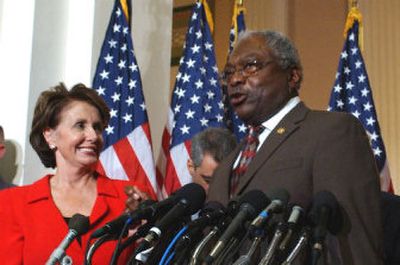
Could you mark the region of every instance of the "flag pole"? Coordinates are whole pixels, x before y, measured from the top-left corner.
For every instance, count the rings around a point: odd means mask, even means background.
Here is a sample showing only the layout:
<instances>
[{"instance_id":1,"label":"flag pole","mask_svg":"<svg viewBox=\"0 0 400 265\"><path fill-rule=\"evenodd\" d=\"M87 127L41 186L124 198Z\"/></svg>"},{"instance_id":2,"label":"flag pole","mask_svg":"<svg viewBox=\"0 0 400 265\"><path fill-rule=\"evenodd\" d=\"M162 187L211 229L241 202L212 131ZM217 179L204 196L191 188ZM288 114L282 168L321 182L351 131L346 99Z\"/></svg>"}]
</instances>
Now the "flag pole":
<instances>
[{"instance_id":1,"label":"flag pole","mask_svg":"<svg viewBox=\"0 0 400 265\"><path fill-rule=\"evenodd\" d=\"M207 2L207 0L200 0L200 2L203 6L205 11L206 18L211 32L212 35L214 31L214 25L211 11L209 6Z\"/></svg>"},{"instance_id":2,"label":"flag pole","mask_svg":"<svg viewBox=\"0 0 400 265\"><path fill-rule=\"evenodd\" d=\"M349 8L358 7L358 1L356 0L348 0L348 4Z\"/></svg>"}]
</instances>

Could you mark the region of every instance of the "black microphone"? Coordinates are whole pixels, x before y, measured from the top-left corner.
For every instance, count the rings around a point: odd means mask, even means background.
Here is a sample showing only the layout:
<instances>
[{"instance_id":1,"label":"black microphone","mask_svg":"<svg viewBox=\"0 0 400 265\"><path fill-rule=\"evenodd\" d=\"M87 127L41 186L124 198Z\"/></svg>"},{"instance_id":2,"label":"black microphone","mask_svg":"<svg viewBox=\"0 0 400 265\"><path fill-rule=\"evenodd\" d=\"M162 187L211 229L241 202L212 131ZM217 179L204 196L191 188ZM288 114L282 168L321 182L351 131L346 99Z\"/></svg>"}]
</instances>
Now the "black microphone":
<instances>
[{"instance_id":1,"label":"black microphone","mask_svg":"<svg viewBox=\"0 0 400 265\"><path fill-rule=\"evenodd\" d=\"M144 201L139 204L138 208L134 211L129 213L125 213L113 220L107 223L102 227L96 230L92 233L91 238L97 238L102 236L106 234L119 234L123 227L127 222L130 224L143 219L149 219L153 217L157 211L161 204L155 202L155 201L150 199Z\"/></svg>"},{"instance_id":2,"label":"black microphone","mask_svg":"<svg viewBox=\"0 0 400 265\"><path fill-rule=\"evenodd\" d=\"M204 228L208 226L215 225L219 222L221 218L225 217L226 213L225 207L220 203L216 201L208 201L204 206L200 213L199 217L192 221L187 224L188 228L187 232L178 240L176 244L175 251L178 251L184 247L188 248L187 247L192 244L195 240L199 240L201 235Z\"/></svg>"},{"instance_id":3,"label":"black microphone","mask_svg":"<svg viewBox=\"0 0 400 265\"><path fill-rule=\"evenodd\" d=\"M203 207L199 214L198 218L192 221L187 224L187 230L176 242L174 250L175 254L174 263L179 264L184 264L186 260L188 260L192 251L197 243L203 238L203 232L206 227L216 225L225 217L226 213L226 208L220 203L216 201L208 201Z\"/></svg>"},{"instance_id":4,"label":"black microphone","mask_svg":"<svg viewBox=\"0 0 400 265\"><path fill-rule=\"evenodd\" d=\"M205 260L206 264L211 264L220 254L224 248L240 227L247 221L255 217L260 210L267 205L269 200L263 192L259 190L252 190L242 195L239 199L239 208L238 212L230 224L219 239L214 247L210 253Z\"/></svg>"},{"instance_id":5,"label":"black microphone","mask_svg":"<svg viewBox=\"0 0 400 265\"><path fill-rule=\"evenodd\" d=\"M176 204L159 220L155 224L144 238L144 239L135 250L135 255L149 248L155 244L160 238L162 233L166 231L171 224L179 218L193 214L199 210L203 204L205 200L206 194L204 188L198 184L194 183L189 183L181 188L176 192L175 196L178 200Z\"/></svg>"},{"instance_id":6,"label":"black microphone","mask_svg":"<svg viewBox=\"0 0 400 265\"><path fill-rule=\"evenodd\" d=\"M326 235L328 231L332 234L337 234L342 228L343 223L343 219L339 209L339 206L335 196L331 192L327 191L322 191L317 193L314 197L309 215L310 220L314 227L312 234L312 239L311 260L313 265L317 264L319 258L321 254L324 249L324 242Z\"/></svg>"},{"instance_id":7,"label":"black microphone","mask_svg":"<svg viewBox=\"0 0 400 265\"><path fill-rule=\"evenodd\" d=\"M219 237L232 220L232 216L236 213L239 207L237 197L229 201L227 206L226 213L225 217L220 219L218 223L213 227L195 247L191 256L190 260L189 265L199 264L200 258L203 254L207 254L209 249L211 249L211 244L219 238Z\"/></svg>"},{"instance_id":8,"label":"black microphone","mask_svg":"<svg viewBox=\"0 0 400 265\"><path fill-rule=\"evenodd\" d=\"M77 214L73 215L68 224L69 230L66 236L62 241L58 247L53 251L46 263L46 265L52 265L58 263L56 262L61 262L65 255L65 251L73 241L76 237L86 233L89 229L89 218L80 214Z\"/></svg>"},{"instance_id":9,"label":"black microphone","mask_svg":"<svg viewBox=\"0 0 400 265\"><path fill-rule=\"evenodd\" d=\"M267 192L268 197L272 200L271 201L267 207L259 213L257 217L254 219L250 225L250 231L257 229L264 228L271 215L271 214L276 213L283 211L286 206L290 196L288 192L284 189L278 188L280 189L276 189L269 191L271 192Z\"/></svg>"},{"instance_id":10,"label":"black microphone","mask_svg":"<svg viewBox=\"0 0 400 265\"><path fill-rule=\"evenodd\" d=\"M220 202L214 201L208 201L204 206L198 218L188 223L188 228L195 227L199 227L203 228L207 226L216 224L219 220L227 214L227 210L225 208Z\"/></svg>"}]
</instances>

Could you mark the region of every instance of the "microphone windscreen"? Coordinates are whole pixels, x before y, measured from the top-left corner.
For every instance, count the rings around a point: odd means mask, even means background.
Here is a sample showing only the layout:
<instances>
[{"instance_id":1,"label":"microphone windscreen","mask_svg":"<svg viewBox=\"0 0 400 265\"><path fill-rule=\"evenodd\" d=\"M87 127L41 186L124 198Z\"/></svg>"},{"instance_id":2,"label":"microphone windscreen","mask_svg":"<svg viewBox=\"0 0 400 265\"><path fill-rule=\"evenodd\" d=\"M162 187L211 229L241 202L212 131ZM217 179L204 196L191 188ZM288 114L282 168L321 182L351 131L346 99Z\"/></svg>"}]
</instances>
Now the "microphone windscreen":
<instances>
[{"instance_id":1,"label":"microphone windscreen","mask_svg":"<svg viewBox=\"0 0 400 265\"><path fill-rule=\"evenodd\" d=\"M226 209L220 202L216 201L208 201L203 207L200 213L200 216L205 215L209 213L215 212L218 211L226 212Z\"/></svg>"},{"instance_id":2,"label":"microphone windscreen","mask_svg":"<svg viewBox=\"0 0 400 265\"><path fill-rule=\"evenodd\" d=\"M145 209L152 205L156 203L156 201L151 199L146 199L148 200L145 200L139 203L137 210L138 209Z\"/></svg>"},{"instance_id":3,"label":"microphone windscreen","mask_svg":"<svg viewBox=\"0 0 400 265\"><path fill-rule=\"evenodd\" d=\"M69 229L74 230L77 232L77 235L81 235L86 233L89 229L90 224L89 223L89 218L81 214L76 214L72 216L73 217L69 220L68 225Z\"/></svg>"},{"instance_id":4,"label":"microphone windscreen","mask_svg":"<svg viewBox=\"0 0 400 265\"><path fill-rule=\"evenodd\" d=\"M178 190L174 196L179 200L184 199L188 201L188 207L186 213L189 214L193 214L199 210L202 206L204 203L206 196L206 194L204 188L200 185L196 183L190 183L183 186L183 187Z\"/></svg>"},{"instance_id":5,"label":"microphone windscreen","mask_svg":"<svg viewBox=\"0 0 400 265\"><path fill-rule=\"evenodd\" d=\"M328 224L328 228L329 232L335 235L342 229L343 223L343 219L342 215L340 211L338 202L335 196L331 192L327 191L320 191L315 195L312 203L312 207L310 211L309 216L311 220L314 224L318 223L319 214L320 210L324 207L328 208L331 212Z\"/></svg>"},{"instance_id":6,"label":"microphone windscreen","mask_svg":"<svg viewBox=\"0 0 400 265\"><path fill-rule=\"evenodd\" d=\"M256 213L260 212L264 207L270 203L270 199L266 196L264 192L254 189L256 190L253 190L249 191L238 198L239 205L242 205L246 203L252 205Z\"/></svg>"},{"instance_id":7,"label":"microphone windscreen","mask_svg":"<svg viewBox=\"0 0 400 265\"><path fill-rule=\"evenodd\" d=\"M284 206L288 203L290 196L287 190L282 188L276 188L278 189L273 189L267 192L267 194L270 200L278 200L282 201L282 205Z\"/></svg>"}]
</instances>

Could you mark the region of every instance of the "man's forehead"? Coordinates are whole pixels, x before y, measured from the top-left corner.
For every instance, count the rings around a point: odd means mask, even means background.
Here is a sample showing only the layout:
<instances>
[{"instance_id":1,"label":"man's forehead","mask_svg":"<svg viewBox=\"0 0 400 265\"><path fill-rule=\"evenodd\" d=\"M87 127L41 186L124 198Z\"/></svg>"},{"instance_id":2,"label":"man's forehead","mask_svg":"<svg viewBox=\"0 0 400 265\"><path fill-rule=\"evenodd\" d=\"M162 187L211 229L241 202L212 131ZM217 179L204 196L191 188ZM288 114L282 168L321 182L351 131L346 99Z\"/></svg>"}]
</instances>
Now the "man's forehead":
<instances>
[{"instance_id":1,"label":"man's forehead","mask_svg":"<svg viewBox=\"0 0 400 265\"><path fill-rule=\"evenodd\" d=\"M248 40L249 36L248 38L244 39L239 43L235 47L228 59L228 63L235 63L236 61L248 58L266 57L271 56L270 50L268 48L265 41L257 40Z\"/></svg>"}]
</instances>

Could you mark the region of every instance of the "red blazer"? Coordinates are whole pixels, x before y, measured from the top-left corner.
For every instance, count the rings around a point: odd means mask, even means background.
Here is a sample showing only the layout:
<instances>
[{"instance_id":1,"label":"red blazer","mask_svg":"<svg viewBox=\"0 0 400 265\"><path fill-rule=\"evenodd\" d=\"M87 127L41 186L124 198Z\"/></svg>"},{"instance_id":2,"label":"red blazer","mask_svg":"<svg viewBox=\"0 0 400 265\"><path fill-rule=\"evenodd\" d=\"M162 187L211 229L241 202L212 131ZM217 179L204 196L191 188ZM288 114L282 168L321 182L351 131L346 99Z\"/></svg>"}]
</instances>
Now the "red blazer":
<instances>
[{"instance_id":1,"label":"red blazer","mask_svg":"<svg viewBox=\"0 0 400 265\"><path fill-rule=\"evenodd\" d=\"M30 185L8 189L0 192L0 260L2 264L45 264L50 255L68 233L68 225L52 200L49 183L50 174ZM81 237L82 246L75 239L65 253L72 258L74 264L83 264L86 245L90 235L94 231L102 226L107 222L119 216L125 210L125 202L127 198L124 192L124 185L137 185L127 181L112 180L104 176L99 176L97 180L97 198L90 217L90 231ZM110 241L102 245L95 253L92 260L92 264L109 264L113 252L117 241ZM119 259L119 264L126 264L130 253L126 250Z\"/></svg>"}]
</instances>

